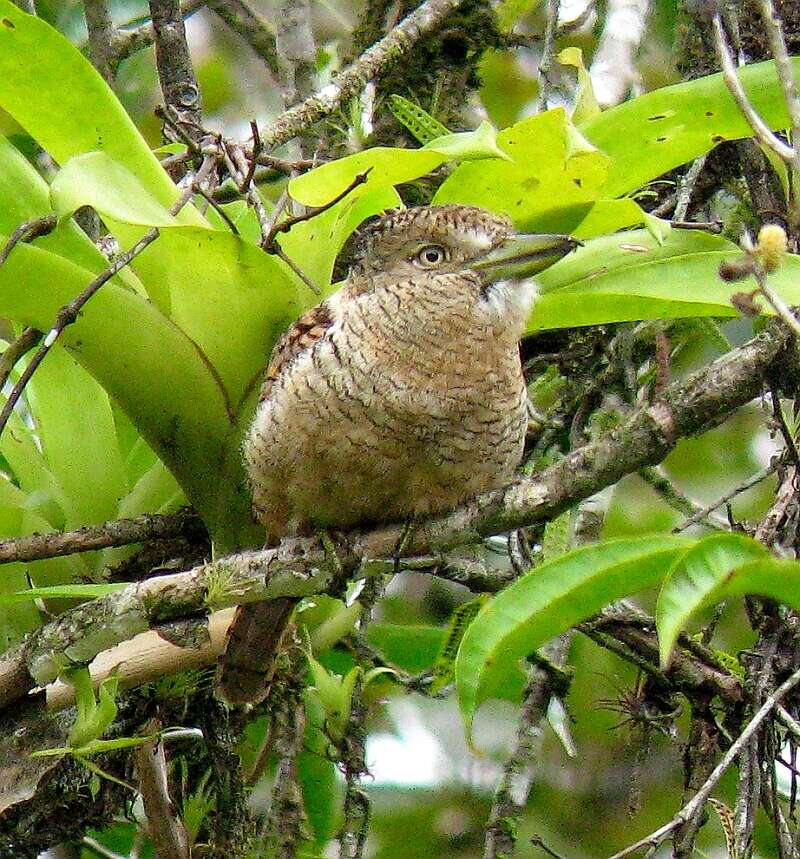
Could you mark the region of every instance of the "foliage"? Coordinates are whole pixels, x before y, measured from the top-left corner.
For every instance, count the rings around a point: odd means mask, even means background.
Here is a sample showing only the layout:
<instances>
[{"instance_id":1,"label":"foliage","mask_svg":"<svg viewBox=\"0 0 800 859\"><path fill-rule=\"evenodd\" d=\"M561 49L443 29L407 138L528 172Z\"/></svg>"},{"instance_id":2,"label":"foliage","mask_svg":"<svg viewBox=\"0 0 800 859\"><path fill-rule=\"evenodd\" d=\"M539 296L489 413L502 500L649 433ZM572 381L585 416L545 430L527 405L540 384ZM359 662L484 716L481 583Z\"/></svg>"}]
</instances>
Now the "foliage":
<instances>
[{"instance_id":1,"label":"foliage","mask_svg":"<svg viewBox=\"0 0 800 859\"><path fill-rule=\"evenodd\" d=\"M282 258L258 248L259 226L254 212L240 201L221 205L236 231L200 198L171 214L180 193L118 99L76 47L42 20L24 14L9 0L0 0L0 105L19 126L15 139L0 137L0 243L24 221L53 212L59 225L51 234L16 247L0 271L0 317L47 331L59 309L106 267L107 261L72 216L89 206L124 249L155 227L159 238L97 293L26 387L26 411L13 417L0 446L0 511L0 537L64 529L191 503L205 520L219 553L261 542L252 524L240 455L241 440L255 404L261 373L279 333L319 298ZM496 129L486 121L471 132L450 133L430 112L396 94L389 108L420 143L420 148L374 147L328 162L288 181L288 193L299 204L322 208L366 172L366 179L335 205L278 237L281 249L324 294L331 293L335 260L354 230L367 218L402 202L398 187L435 175L440 179L433 203L472 203L508 215L519 230L572 233L585 245L539 277L541 292L527 333L635 321L736 317L731 286L717 278L720 263L740 251L724 237L677 229L643 211L635 195L665 172L751 131L717 75L657 90L601 113L596 107L580 52L562 51L559 62L577 68L581 88L574 113L558 107ZM399 670L433 674L432 692L444 692L454 675L462 713L469 729L478 707L490 698L519 699L524 682L519 660L611 601L661 583L656 610L663 665L695 614L727 597L758 593L799 609L795 562L774 560L757 542L733 533L683 539L652 533L602 541L564 554L548 551L544 561L484 605L484 596L451 613L448 628L392 622L371 625L368 642ZM309 720L299 770L318 850L332 834L337 784L327 745L342 740L355 688L391 671L363 672L351 662L334 666L307 653L314 688L304 698ZM41 622L41 599L50 611L116 587L84 582L99 579L125 551L107 551L6 567L0 585L0 643L12 643ZM101 688L98 700L77 674L79 714L67 747L45 751L79 756L123 747L125 741L99 739L117 714L110 688ZM771 128L783 128L788 121L771 62L742 69L742 82ZM789 253L769 282L788 304L800 304L800 259ZM21 150L36 144L61 166L47 182ZM509 24L536 4L504 2L500 17ZM183 805L210 806L203 782Z\"/></svg>"}]
</instances>

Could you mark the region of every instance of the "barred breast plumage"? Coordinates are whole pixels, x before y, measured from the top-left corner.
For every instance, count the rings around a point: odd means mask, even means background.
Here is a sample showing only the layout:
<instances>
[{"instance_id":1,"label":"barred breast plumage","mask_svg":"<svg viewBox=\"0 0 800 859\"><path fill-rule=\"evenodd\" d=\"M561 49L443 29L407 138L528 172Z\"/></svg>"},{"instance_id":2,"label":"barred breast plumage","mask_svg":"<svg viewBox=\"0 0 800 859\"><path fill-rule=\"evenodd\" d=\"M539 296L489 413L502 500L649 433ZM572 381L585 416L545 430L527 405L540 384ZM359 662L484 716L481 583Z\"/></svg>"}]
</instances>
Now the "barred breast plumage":
<instances>
[{"instance_id":1,"label":"barred breast plumage","mask_svg":"<svg viewBox=\"0 0 800 859\"><path fill-rule=\"evenodd\" d=\"M517 346L534 298L534 286L517 275L541 269L576 244L563 236L514 236L510 221L473 207L444 205L390 213L364 232L361 251L342 289L301 318L275 348L260 403L243 449L256 513L270 537L408 519L443 511L509 480L522 457L526 425L526 393ZM257 627L286 621L292 602L279 601L243 608L229 644L221 681L223 696L235 704L259 698L253 687L271 671L254 658ZM236 640L249 654L235 658Z\"/></svg>"}]
</instances>

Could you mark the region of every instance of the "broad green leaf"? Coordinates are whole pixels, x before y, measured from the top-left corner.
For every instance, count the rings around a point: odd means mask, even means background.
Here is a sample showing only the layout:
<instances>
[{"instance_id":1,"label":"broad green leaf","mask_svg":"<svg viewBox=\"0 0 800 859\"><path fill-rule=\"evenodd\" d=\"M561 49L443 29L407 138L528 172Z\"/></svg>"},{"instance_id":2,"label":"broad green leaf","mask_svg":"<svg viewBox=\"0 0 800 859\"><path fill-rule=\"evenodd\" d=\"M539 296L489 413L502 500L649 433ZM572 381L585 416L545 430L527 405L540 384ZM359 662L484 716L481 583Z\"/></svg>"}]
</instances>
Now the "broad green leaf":
<instances>
[{"instance_id":1,"label":"broad green leaf","mask_svg":"<svg viewBox=\"0 0 800 859\"><path fill-rule=\"evenodd\" d=\"M662 667L667 665L676 640L692 615L706 604L710 596L735 573L736 568L747 562L768 557L767 550L760 543L742 534L730 533L717 533L704 538L676 558L659 593L655 615L658 632L660 656Z\"/></svg>"},{"instance_id":2,"label":"broad green leaf","mask_svg":"<svg viewBox=\"0 0 800 859\"><path fill-rule=\"evenodd\" d=\"M8 140L0 136L0 234L8 235L23 223L52 213L47 184L22 155ZM34 239L37 246L53 251L96 273L106 269L108 262L89 238L74 222L68 221L59 225L51 234ZM129 273L130 282L134 282L133 275Z\"/></svg>"},{"instance_id":3,"label":"broad green leaf","mask_svg":"<svg viewBox=\"0 0 800 859\"><path fill-rule=\"evenodd\" d=\"M544 293L535 304L528 326L528 331L646 319L739 315L729 301L733 293L751 288L747 281L735 284L726 283L717 276L720 263L740 253L736 246L719 237L690 231L673 230L661 246L647 232L641 230L590 240L585 246L536 277ZM782 268L769 278L771 284L789 305L800 303L800 257L787 255Z\"/></svg>"},{"instance_id":4,"label":"broad green leaf","mask_svg":"<svg viewBox=\"0 0 800 859\"><path fill-rule=\"evenodd\" d=\"M55 343L25 389L36 423L36 430L50 469L63 491L62 499L65 509L65 529L71 529L116 518L119 500L127 491L127 482L117 441L115 425L107 392L60 346Z\"/></svg>"},{"instance_id":5,"label":"broad green leaf","mask_svg":"<svg viewBox=\"0 0 800 859\"><path fill-rule=\"evenodd\" d=\"M666 241L672 230L670 222L645 212L637 202L630 197L609 200L603 199L597 201L584 219L571 233L575 238L586 239L612 234L629 227L644 226L652 237L661 245Z\"/></svg>"},{"instance_id":6,"label":"broad green leaf","mask_svg":"<svg viewBox=\"0 0 800 859\"><path fill-rule=\"evenodd\" d=\"M61 164L65 164L72 156L101 149L132 172L161 204L168 207L178 198L179 192L159 163L112 91L77 48L40 18L23 13L9 0L0 0L0 105ZM203 222L198 212L196 223Z\"/></svg>"},{"instance_id":7,"label":"broad green leaf","mask_svg":"<svg viewBox=\"0 0 800 859\"><path fill-rule=\"evenodd\" d=\"M653 179L709 151L721 142L752 136L752 129L737 107L719 73L656 90L607 110L580 124L580 129L591 142L612 159L608 178L602 190L603 196L614 197L634 191ZM756 110L772 129L781 129L789 125L785 102L775 74L774 63L770 61L739 68L738 73L743 86ZM792 59L796 76L800 70L800 59Z\"/></svg>"},{"instance_id":8,"label":"broad green leaf","mask_svg":"<svg viewBox=\"0 0 800 859\"><path fill-rule=\"evenodd\" d=\"M171 319L194 343L201 358L219 380L232 412L236 412L245 393L257 383L276 339L304 309L319 301L281 260L231 234L202 228L182 226L162 229L160 237L137 258L134 265L149 290L154 278L167 287Z\"/></svg>"},{"instance_id":9,"label":"broad green leaf","mask_svg":"<svg viewBox=\"0 0 800 859\"><path fill-rule=\"evenodd\" d=\"M306 810L313 832L313 842L321 852L324 847L335 834L337 799L340 791L336 768L329 754L329 741L325 733L325 715L319 701L307 689L303 696L306 719L306 728L303 747L298 760L298 778L303 794Z\"/></svg>"},{"instance_id":10,"label":"broad green leaf","mask_svg":"<svg viewBox=\"0 0 800 859\"><path fill-rule=\"evenodd\" d=\"M497 144L497 131L488 121L484 120L480 124L478 128L471 132L450 133L436 138L425 145L423 149L441 153L454 160L466 161L498 158L508 161L513 159Z\"/></svg>"},{"instance_id":11,"label":"broad green leaf","mask_svg":"<svg viewBox=\"0 0 800 859\"><path fill-rule=\"evenodd\" d=\"M510 32L515 24L524 16L532 13L543 4L543 0L502 0L497 8L498 21L503 32Z\"/></svg>"},{"instance_id":12,"label":"broad green leaf","mask_svg":"<svg viewBox=\"0 0 800 859\"><path fill-rule=\"evenodd\" d=\"M170 469L217 539L235 545L238 540L257 539L257 531L249 522L249 505L239 454L240 435L219 382L198 354L197 347L149 302L132 291L107 283L87 304L78 320L64 331L63 341L71 353L121 406L156 453ZM91 273L37 247L19 246L0 269L0 313L20 323L47 329L59 308L80 292L92 278ZM17 288L24 280L26 290Z\"/></svg>"},{"instance_id":13,"label":"broad green leaf","mask_svg":"<svg viewBox=\"0 0 800 859\"><path fill-rule=\"evenodd\" d=\"M36 508L37 512L48 520L54 528L64 529L64 502L63 491L52 473L30 428L17 412L13 412L5 429L0 438L0 452L10 467L12 476L16 483L29 500L30 509ZM5 404L5 398L0 397L0 404Z\"/></svg>"},{"instance_id":14,"label":"broad green leaf","mask_svg":"<svg viewBox=\"0 0 800 859\"><path fill-rule=\"evenodd\" d=\"M434 663L445 634L441 627L415 624L407 625L384 623L369 624L367 632L367 639L370 644L378 649L388 662L412 673L418 673L429 669Z\"/></svg>"},{"instance_id":15,"label":"broad green leaf","mask_svg":"<svg viewBox=\"0 0 800 859\"><path fill-rule=\"evenodd\" d=\"M757 595L785 603L796 610L800 610L800 563L793 560L776 559L772 557L763 558L743 564L732 572L721 584L714 601L751 594Z\"/></svg>"},{"instance_id":16,"label":"broad green leaf","mask_svg":"<svg viewBox=\"0 0 800 859\"><path fill-rule=\"evenodd\" d=\"M564 110L560 108L540 114L497 133L497 143L514 161L494 160L464 163L458 166L439 188L433 200L435 204L452 203L471 204L507 214L522 232L569 232L582 221L597 198L608 172L609 158L599 151L578 151L570 155L573 143L567 132L568 119Z\"/></svg>"},{"instance_id":17,"label":"broad green leaf","mask_svg":"<svg viewBox=\"0 0 800 859\"><path fill-rule=\"evenodd\" d=\"M660 535L615 540L580 548L538 566L493 598L469 627L462 641L456 663L456 679L460 706L469 734L476 709L487 699L495 696L510 676L519 675L518 661L613 600L632 594L657 582L667 571L674 558L690 542L683 538Z\"/></svg>"},{"instance_id":18,"label":"broad green leaf","mask_svg":"<svg viewBox=\"0 0 800 859\"><path fill-rule=\"evenodd\" d=\"M329 290L335 260L348 237L366 218L403 205L396 190L391 186L376 187L362 194L349 195L336 205L308 220L297 224L279 238L282 249L289 255L307 277L325 293Z\"/></svg>"},{"instance_id":19,"label":"broad green leaf","mask_svg":"<svg viewBox=\"0 0 800 859\"><path fill-rule=\"evenodd\" d=\"M448 159L440 153L428 150L376 147L325 164L290 180L288 187L289 193L293 199L307 206L324 206L347 188L359 174L371 170L365 182L352 190L351 195L360 196L379 187L393 186L419 178L444 163Z\"/></svg>"},{"instance_id":20,"label":"broad green leaf","mask_svg":"<svg viewBox=\"0 0 800 859\"><path fill-rule=\"evenodd\" d=\"M71 157L53 179L50 188L50 197L53 209L60 219L71 216L75 211L83 206L90 206L102 215L115 221L149 227L167 227L176 225L178 221L141 183L133 173L105 152L97 151Z\"/></svg>"},{"instance_id":21,"label":"broad green leaf","mask_svg":"<svg viewBox=\"0 0 800 859\"><path fill-rule=\"evenodd\" d=\"M85 600L105 596L124 588L129 583L98 583L91 584L55 585L51 586L31 588L11 593L0 594L0 605L20 603L36 599L74 599Z\"/></svg>"}]
</instances>

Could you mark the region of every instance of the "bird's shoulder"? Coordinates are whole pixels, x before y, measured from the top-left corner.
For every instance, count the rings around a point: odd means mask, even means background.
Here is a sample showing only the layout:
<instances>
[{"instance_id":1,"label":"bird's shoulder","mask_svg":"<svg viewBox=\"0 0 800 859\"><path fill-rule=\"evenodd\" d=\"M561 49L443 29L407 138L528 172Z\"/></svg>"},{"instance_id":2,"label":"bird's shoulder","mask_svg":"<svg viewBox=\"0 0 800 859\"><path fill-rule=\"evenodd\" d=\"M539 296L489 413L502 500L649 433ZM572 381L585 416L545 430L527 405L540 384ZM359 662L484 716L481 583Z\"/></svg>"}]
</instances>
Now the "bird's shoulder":
<instances>
[{"instance_id":1,"label":"bird's shoulder","mask_svg":"<svg viewBox=\"0 0 800 859\"><path fill-rule=\"evenodd\" d=\"M266 372L260 396L261 402L269 398L272 388L279 378L298 357L309 350L329 332L335 320L329 302L325 301L312 308L297 319L294 323L278 340L273 350Z\"/></svg>"}]
</instances>

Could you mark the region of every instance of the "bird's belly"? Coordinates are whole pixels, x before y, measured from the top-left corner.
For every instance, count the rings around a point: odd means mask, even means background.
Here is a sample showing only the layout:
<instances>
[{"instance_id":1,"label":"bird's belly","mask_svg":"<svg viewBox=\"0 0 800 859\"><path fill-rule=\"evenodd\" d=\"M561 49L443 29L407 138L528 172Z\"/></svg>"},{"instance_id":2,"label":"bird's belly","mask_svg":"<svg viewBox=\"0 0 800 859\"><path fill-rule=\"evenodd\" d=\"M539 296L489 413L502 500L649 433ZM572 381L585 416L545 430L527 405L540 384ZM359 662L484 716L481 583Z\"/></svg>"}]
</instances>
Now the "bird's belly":
<instances>
[{"instance_id":1,"label":"bird's belly","mask_svg":"<svg viewBox=\"0 0 800 859\"><path fill-rule=\"evenodd\" d=\"M258 412L245 449L256 511L270 533L280 537L283 533L317 527L340 529L431 514L452 508L469 498L508 482L521 458L527 420L522 379L508 379L510 384L452 399L449 406L430 402L430 391L420 390L417 397L407 390L403 402L379 390L348 391L325 380L307 386L307 395L281 398L280 394Z\"/></svg>"}]
</instances>

